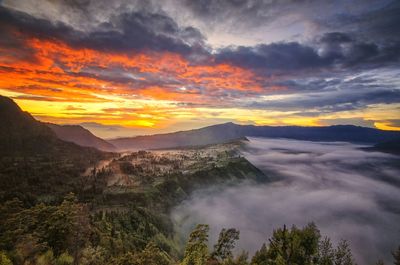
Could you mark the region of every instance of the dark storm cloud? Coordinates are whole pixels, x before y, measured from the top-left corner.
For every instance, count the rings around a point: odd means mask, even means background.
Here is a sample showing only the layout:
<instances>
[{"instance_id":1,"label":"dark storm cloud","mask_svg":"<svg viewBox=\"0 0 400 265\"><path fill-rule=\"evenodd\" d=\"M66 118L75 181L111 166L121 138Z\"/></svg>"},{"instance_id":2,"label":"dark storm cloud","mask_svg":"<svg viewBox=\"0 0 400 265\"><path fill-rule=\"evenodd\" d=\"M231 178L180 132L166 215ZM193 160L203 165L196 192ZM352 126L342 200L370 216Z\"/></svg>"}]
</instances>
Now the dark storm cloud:
<instances>
[{"instance_id":1,"label":"dark storm cloud","mask_svg":"<svg viewBox=\"0 0 400 265\"><path fill-rule=\"evenodd\" d=\"M48 21L43 19L37 19L27 14L19 12L14 12L0 6L0 44L6 56L19 60L31 61L35 61L34 53L35 51L26 44L26 37L35 37L60 38L73 34L70 28L61 24L54 25Z\"/></svg>"},{"instance_id":2,"label":"dark storm cloud","mask_svg":"<svg viewBox=\"0 0 400 265\"><path fill-rule=\"evenodd\" d=\"M61 40L73 46L80 47L87 47L100 50L121 52L134 50L167 51L187 55L190 60L210 57L205 37L199 30L191 26L180 26L164 12L153 8L142 7L138 10L119 11L89 31L80 31L62 22L38 18L26 13L0 7L0 21L3 26L8 25L25 34L31 36ZM270 72L300 71L312 69L323 69L331 67L361 67L365 65L382 64L398 62L400 55L400 42L387 42L378 45L375 40L363 41L348 33L338 32L324 33L314 42L307 44L296 42L283 42L250 46L227 47L219 50L214 54L216 62L232 63L241 67ZM227 9L232 10L246 10L246 13L266 9L286 9L276 2L254 1L216 1L205 0L185 3L202 15L211 14ZM72 10L87 10L92 1L82 1L60 2L62 6L66 5ZM10 35L2 34L4 38L13 42ZM22 50L22 44L18 43Z\"/></svg>"},{"instance_id":3,"label":"dark storm cloud","mask_svg":"<svg viewBox=\"0 0 400 265\"><path fill-rule=\"evenodd\" d=\"M286 1L244 0L201 0L197 1L187 0L180 1L196 16L203 20L210 21L214 23L232 23L233 27L241 28L245 24L244 28L251 26L255 27L264 26L287 16L295 15L294 19L288 21L289 25L301 23L305 21L313 25L314 34L340 29L346 32L351 32L358 35L366 40L370 40L372 35L380 41L399 40L399 30L400 18L398 15L400 12L400 2L396 0L383 0L379 1L371 0L356 0L348 1L344 0L328 1L296 1L290 0ZM236 22L240 18L240 23ZM320 14L323 9L323 15Z\"/></svg>"},{"instance_id":4,"label":"dark storm cloud","mask_svg":"<svg viewBox=\"0 0 400 265\"><path fill-rule=\"evenodd\" d=\"M315 116L311 114L318 116L323 113L331 113L365 108L366 105L375 104L388 104L400 102L400 92L387 90L385 91L376 91L360 93L354 92L353 94L351 91L334 93L324 93L308 95L298 95L298 98L281 101L261 102L256 102L245 105L246 108L263 109L287 110L306 109L313 109L313 112L305 112L301 115L308 116Z\"/></svg>"},{"instance_id":5,"label":"dark storm cloud","mask_svg":"<svg viewBox=\"0 0 400 265\"><path fill-rule=\"evenodd\" d=\"M73 39L79 36L74 36L75 34L79 35L81 33L75 31L70 27L62 23L53 23L48 20L36 18L26 13L15 11L10 10L4 7L0 6L0 16L1 28L22 33L25 35L33 37L42 37L58 39L70 38Z\"/></svg>"},{"instance_id":6,"label":"dark storm cloud","mask_svg":"<svg viewBox=\"0 0 400 265\"><path fill-rule=\"evenodd\" d=\"M77 10L86 11L90 5L92 1L93 0L58 0L58 3L63 6L67 6L71 8L72 9Z\"/></svg>"},{"instance_id":7,"label":"dark storm cloud","mask_svg":"<svg viewBox=\"0 0 400 265\"><path fill-rule=\"evenodd\" d=\"M112 23L104 25L105 30L92 32L86 38L82 40L82 44L86 44L90 47L103 49L130 50L140 50L147 49L155 51L167 51L187 54L197 48L200 52L204 47L203 36L199 31L191 27L181 28L171 18L161 14L132 12L122 14L117 17L113 18Z\"/></svg>"},{"instance_id":8,"label":"dark storm cloud","mask_svg":"<svg viewBox=\"0 0 400 265\"><path fill-rule=\"evenodd\" d=\"M296 42L283 43L262 44L250 47L241 46L237 47L230 47L222 49L215 55L218 62L228 62L242 67L266 71L270 73L276 72L295 71L333 67L340 67L344 68L355 67L365 67L372 68L383 64L398 63L400 56L400 43L393 43L387 46L380 47L376 44L371 42L361 42L356 40L347 34L339 32L331 32L323 35L317 39L314 45L301 44Z\"/></svg>"},{"instance_id":9,"label":"dark storm cloud","mask_svg":"<svg viewBox=\"0 0 400 265\"><path fill-rule=\"evenodd\" d=\"M352 33L366 40L370 40L372 39L380 43L398 42L400 39L400 30L398 26L400 23L400 2L395 0L391 0L389 1L373 1L370 3L365 2L363 12L354 13L348 12L341 12L327 18L319 18L316 20L318 24L331 30L340 28L341 30Z\"/></svg>"},{"instance_id":10,"label":"dark storm cloud","mask_svg":"<svg viewBox=\"0 0 400 265\"><path fill-rule=\"evenodd\" d=\"M263 17L266 18L269 14L268 9L273 9L277 12L278 8L272 8L280 5L279 4L278 1L249 0L200 0L198 1L186 0L181 1L196 15L203 17L214 19L224 19L229 14L237 14L242 16L240 17L250 16L259 18Z\"/></svg>"},{"instance_id":11,"label":"dark storm cloud","mask_svg":"<svg viewBox=\"0 0 400 265\"><path fill-rule=\"evenodd\" d=\"M319 55L324 58L330 58L333 62L347 67L364 65L369 66L374 66L387 63L395 63L399 61L400 55L400 41L391 43L378 45L379 44L372 42L376 40L370 40L370 42L365 42L358 40L353 36L340 32L331 32L325 34L317 40L317 46Z\"/></svg>"},{"instance_id":12,"label":"dark storm cloud","mask_svg":"<svg viewBox=\"0 0 400 265\"><path fill-rule=\"evenodd\" d=\"M380 83L380 77L368 76L361 76L346 80L344 80L350 77L342 76L336 79L314 78L310 80L292 80L276 83L279 85L288 87L287 93L296 95L294 97L283 99L285 100L261 100L248 103L244 103L243 107L247 108L264 109L294 110L299 108L303 109L314 110L303 112L302 115L307 116L318 115L322 113L330 113L357 109L361 109L368 105L375 104L388 104L400 102L400 93L395 84L386 84Z\"/></svg>"},{"instance_id":13,"label":"dark storm cloud","mask_svg":"<svg viewBox=\"0 0 400 265\"><path fill-rule=\"evenodd\" d=\"M331 59L326 59L319 56L313 48L294 42L288 43L275 43L267 45L263 44L252 47L244 47L244 46L222 49L216 56L218 62L228 62L247 68L273 70L299 70L324 66L331 64Z\"/></svg>"},{"instance_id":14,"label":"dark storm cloud","mask_svg":"<svg viewBox=\"0 0 400 265\"><path fill-rule=\"evenodd\" d=\"M346 34L339 32L331 32L325 34L321 37L320 41L326 43L347 43L352 42L352 39Z\"/></svg>"},{"instance_id":15,"label":"dark storm cloud","mask_svg":"<svg viewBox=\"0 0 400 265\"><path fill-rule=\"evenodd\" d=\"M96 30L86 32L77 30L61 22L54 22L44 19L35 17L26 13L10 10L0 6L0 21L4 27L8 26L19 32L23 32L27 36L61 40L75 47L86 47L100 50L113 51L132 51L136 50L165 51L187 54L194 52L205 52L204 38L198 30L192 27L179 27L174 20L163 14L140 12L133 11L128 13L123 13L113 17L109 22L105 22L99 25ZM8 38L11 39L14 32L10 31Z\"/></svg>"},{"instance_id":16,"label":"dark storm cloud","mask_svg":"<svg viewBox=\"0 0 400 265\"><path fill-rule=\"evenodd\" d=\"M134 68L124 67L117 67L99 68L91 66L83 67L80 72L68 72L69 75L79 77L87 77L122 85L129 85L133 87L131 88L139 89L151 86L171 86L175 87L184 85L178 80L173 78L166 78L162 76L147 73L143 73ZM80 86L78 83L76 86Z\"/></svg>"},{"instance_id":17,"label":"dark storm cloud","mask_svg":"<svg viewBox=\"0 0 400 265\"><path fill-rule=\"evenodd\" d=\"M195 1L183 0L186 6L197 16L206 21L214 21L217 25L231 23L230 31L243 27L247 30L256 27L272 23L288 16L295 15L296 19L288 23L287 27L306 21L313 26L312 34L316 41L308 42L285 42L244 46L228 47L219 51L216 59L223 62L230 62L240 66L268 71L277 72L335 67L377 67L390 63L398 63L400 55L400 15L400 2L390 0L378 1L328 1L324 2L318 1L273 1L251 0L240 1L230 0L207 0ZM317 15L322 8L324 12L324 16ZM304 37L305 31L299 34ZM333 32L339 28L341 32Z\"/></svg>"}]
</instances>

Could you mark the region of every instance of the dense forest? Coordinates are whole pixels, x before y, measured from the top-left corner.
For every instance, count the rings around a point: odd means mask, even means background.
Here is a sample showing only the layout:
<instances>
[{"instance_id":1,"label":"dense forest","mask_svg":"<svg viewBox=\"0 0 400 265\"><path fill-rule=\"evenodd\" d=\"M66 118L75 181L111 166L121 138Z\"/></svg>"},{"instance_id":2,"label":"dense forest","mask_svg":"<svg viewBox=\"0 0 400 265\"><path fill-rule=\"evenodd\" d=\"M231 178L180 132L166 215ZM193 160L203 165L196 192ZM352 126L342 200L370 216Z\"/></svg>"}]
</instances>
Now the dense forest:
<instances>
[{"instance_id":1,"label":"dense forest","mask_svg":"<svg viewBox=\"0 0 400 265\"><path fill-rule=\"evenodd\" d=\"M0 114L2 118L0 140L0 265L74 265L81 264L100 265L104 264L119 265L152 265L177 264L188 265L249 264L253 265L292 264L350 265L355 264L348 242L342 241L335 246L327 237L322 237L317 227L312 223L302 228L284 226L275 230L270 238L251 256L246 252L238 252L235 245L241 233L233 228L222 229L217 242L208 242L209 225L199 224L190 234L186 242L182 242L178 237L169 213L172 208L190 196L193 191L218 184L233 185L246 181L258 183L271 181L269 177L249 162L236 151L241 141L164 153L141 151L125 154L109 153L63 141L57 138L51 130L27 113L21 111L16 104L6 98L0 98ZM400 265L400 248L392 253L396 264ZM103 161L108 161L108 166L97 167Z\"/></svg>"},{"instance_id":2,"label":"dense forest","mask_svg":"<svg viewBox=\"0 0 400 265\"><path fill-rule=\"evenodd\" d=\"M104 264L127 265L167 265L171 264L194 265L246 265L295 264L348 265L355 264L348 243L344 240L334 246L328 237L322 237L316 225L311 223L301 229L295 226L289 228L285 226L275 229L272 236L251 258L245 250L234 256L235 244L241 232L233 228L221 230L217 241L210 250L208 238L209 226L205 224L199 224L190 234L185 246L184 252L174 256L170 249L164 244L167 239L164 235L171 233L163 223L144 209L132 207L129 211L123 214L107 213L91 214L87 204L79 202L73 193L66 196L60 205L49 205L41 203L29 208L25 208L20 200L16 199L2 203L0 210L0 265L21 264L28 264L51 265L84 264L99 265ZM400 248L393 252L396 265L400 265ZM380 260L376 264L384 264Z\"/></svg>"}]
</instances>

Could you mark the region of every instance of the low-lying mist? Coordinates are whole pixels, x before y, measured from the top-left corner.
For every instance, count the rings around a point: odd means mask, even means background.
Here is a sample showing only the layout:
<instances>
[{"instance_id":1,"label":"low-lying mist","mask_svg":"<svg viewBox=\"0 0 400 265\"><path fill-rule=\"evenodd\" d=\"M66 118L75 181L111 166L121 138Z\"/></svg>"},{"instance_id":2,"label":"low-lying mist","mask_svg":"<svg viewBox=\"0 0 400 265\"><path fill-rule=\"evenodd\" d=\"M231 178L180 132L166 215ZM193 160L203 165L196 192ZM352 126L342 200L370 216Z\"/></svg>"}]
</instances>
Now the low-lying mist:
<instances>
[{"instance_id":1,"label":"low-lying mist","mask_svg":"<svg viewBox=\"0 0 400 265\"><path fill-rule=\"evenodd\" d=\"M391 155L363 150L365 146L339 142L334 143L301 141L280 139L251 138L243 153L245 157L275 180L270 183L262 184L241 183L241 185L203 190L194 193L192 197L174 209L172 216L179 232L185 237L197 222L211 224L210 242L214 243L219 232L224 227L234 227L240 230L240 239L237 245L237 250L244 249L254 253L272 234L273 229L280 227L284 224L302 226L312 221L316 223L322 234L330 237L335 243L342 239L347 239L359 264L373 264L378 259L391 260L390 252L400 244L400 158Z\"/></svg>"}]
</instances>

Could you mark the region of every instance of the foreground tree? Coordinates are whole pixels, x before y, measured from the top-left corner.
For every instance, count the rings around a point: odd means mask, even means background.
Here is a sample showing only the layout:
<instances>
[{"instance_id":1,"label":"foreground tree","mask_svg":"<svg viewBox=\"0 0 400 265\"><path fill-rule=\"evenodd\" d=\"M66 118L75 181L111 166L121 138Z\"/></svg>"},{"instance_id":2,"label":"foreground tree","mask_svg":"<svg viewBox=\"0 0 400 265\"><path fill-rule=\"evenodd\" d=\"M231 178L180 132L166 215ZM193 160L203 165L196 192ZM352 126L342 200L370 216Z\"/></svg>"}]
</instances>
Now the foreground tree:
<instances>
[{"instance_id":1,"label":"foreground tree","mask_svg":"<svg viewBox=\"0 0 400 265\"><path fill-rule=\"evenodd\" d=\"M312 223L301 229L294 226L289 230L285 226L274 231L273 235L269 241L268 245L264 244L254 255L251 261L251 265L292 265L296 264L313 265L351 265L355 264L348 243L345 241L341 241L338 245L336 249L334 249L330 239L326 237L321 239L320 233L315 224Z\"/></svg>"},{"instance_id":2,"label":"foreground tree","mask_svg":"<svg viewBox=\"0 0 400 265\"><path fill-rule=\"evenodd\" d=\"M256 251L254 255L251 260L251 265L267 265L269 264L268 259L268 250L266 244L263 244L260 250Z\"/></svg>"},{"instance_id":3,"label":"foreground tree","mask_svg":"<svg viewBox=\"0 0 400 265\"><path fill-rule=\"evenodd\" d=\"M320 236L319 230L316 228L315 224L312 223L301 229L294 226L289 230L285 226L274 231L272 238L269 241L269 247L267 253L267 260L271 262L271 264L315 264L318 259L318 247Z\"/></svg>"},{"instance_id":4,"label":"foreground tree","mask_svg":"<svg viewBox=\"0 0 400 265\"><path fill-rule=\"evenodd\" d=\"M143 264L150 265L168 265L172 263L168 255L157 247L153 242L150 242L143 251L134 253L135 252L129 252L125 254L115 258L111 262L99 263L93 263L96 264L102 264L123 265L145 265Z\"/></svg>"},{"instance_id":5,"label":"foreground tree","mask_svg":"<svg viewBox=\"0 0 400 265\"><path fill-rule=\"evenodd\" d=\"M392 252L392 253L394 260L394 264L396 265L400 265L400 246L399 246L396 251Z\"/></svg>"},{"instance_id":6,"label":"foreground tree","mask_svg":"<svg viewBox=\"0 0 400 265\"><path fill-rule=\"evenodd\" d=\"M186 247L183 260L181 264L184 265L205 265L209 257L207 244L208 242L208 238L209 226L205 224L199 224L191 233Z\"/></svg>"},{"instance_id":7,"label":"foreground tree","mask_svg":"<svg viewBox=\"0 0 400 265\"><path fill-rule=\"evenodd\" d=\"M332 245L331 240L327 237L325 237L319 244L319 264L322 265L332 265L334 264L335 252Z\"/></svg>"},{"instance_id":8,"label":"foreground tree","mask_svg":"<svg viewBox=\"0 0 400 265\"><path fill-rule=\"evenodd\" d=\"M233 257L232 250L233 250L235 246L235 242L239 239L239 236L240 232L234 228L226 229L225 228L220 231L218 242L214 245L214 250L211 255L211 258L215 259L220 262L222 262L228 259L232 259Z\"/></svg>"},{"instance_id":9,"label":"foreground tree","mask_svg":"<svg viewBox=\"0 0 400 265\"><path fill-rule=\"evenodd\" d=\"M335 256L334 263L336 265L354 265L355 263L352 255L351 250L347 241L345 240L341 240L338 245L334 256Z\"/></svg>"}]
</instances>

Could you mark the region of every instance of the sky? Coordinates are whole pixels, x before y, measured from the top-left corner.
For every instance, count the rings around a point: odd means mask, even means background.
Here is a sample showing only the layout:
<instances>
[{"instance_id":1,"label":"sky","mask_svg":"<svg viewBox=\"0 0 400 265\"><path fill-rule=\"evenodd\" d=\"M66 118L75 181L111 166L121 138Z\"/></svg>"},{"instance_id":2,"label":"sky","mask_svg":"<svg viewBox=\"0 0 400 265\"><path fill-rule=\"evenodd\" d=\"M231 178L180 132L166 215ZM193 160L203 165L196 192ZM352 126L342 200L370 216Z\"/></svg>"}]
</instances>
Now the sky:
<instances>
[{"instance_id":1,"label":"sky","mask_svg":"<svg viewBox=\"0 0 400 265\"><path fill-rule=\"evenodd\" d=\"M0 94L11 97L25 110L41 121L63 124L81 124L99 136L107 138L191 129L224 122L233 122L241 124L320 126L339 124L351 124L389 130L400 130L400 15L400 2L396 0L338 0L334 1L254 0L191 0L138 1L116 0L0 0Z\"/></svg>"}]
</instances>

